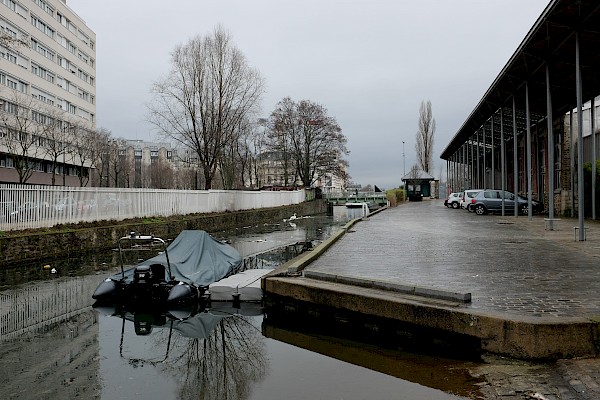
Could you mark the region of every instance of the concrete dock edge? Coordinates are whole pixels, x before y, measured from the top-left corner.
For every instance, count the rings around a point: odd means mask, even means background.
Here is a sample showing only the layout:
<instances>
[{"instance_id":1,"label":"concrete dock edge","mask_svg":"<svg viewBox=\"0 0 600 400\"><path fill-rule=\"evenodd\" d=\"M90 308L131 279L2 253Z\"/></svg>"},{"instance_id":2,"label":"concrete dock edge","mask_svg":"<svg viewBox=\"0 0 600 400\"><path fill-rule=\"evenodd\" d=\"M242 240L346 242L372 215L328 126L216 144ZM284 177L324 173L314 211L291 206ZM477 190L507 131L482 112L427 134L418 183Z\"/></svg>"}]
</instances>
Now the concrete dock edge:
<instances>
[{"instance_id":1,"label":"concrete dock edge","mask_svg":"<svg viewBox=\"0 0 600 400\"><path fill-rule=\"evenodd\" d=\"M524 316L478 310L469 306L470 294L447 292L437 289L419 288L408 285L390 284L381 281L339 276L315 271L301 272L337 241L361 219L348 222L341 230L312 250L294 258L263 278L262 287L266 296L282 297L293 301L308 302L316 306L331 307L354 313L389 319L424 327L470 336L480 340L482 350L521 359L550 359L597 356L599 322L579 317L567 317L561 318Z\"/></svg>"}]
</instances>

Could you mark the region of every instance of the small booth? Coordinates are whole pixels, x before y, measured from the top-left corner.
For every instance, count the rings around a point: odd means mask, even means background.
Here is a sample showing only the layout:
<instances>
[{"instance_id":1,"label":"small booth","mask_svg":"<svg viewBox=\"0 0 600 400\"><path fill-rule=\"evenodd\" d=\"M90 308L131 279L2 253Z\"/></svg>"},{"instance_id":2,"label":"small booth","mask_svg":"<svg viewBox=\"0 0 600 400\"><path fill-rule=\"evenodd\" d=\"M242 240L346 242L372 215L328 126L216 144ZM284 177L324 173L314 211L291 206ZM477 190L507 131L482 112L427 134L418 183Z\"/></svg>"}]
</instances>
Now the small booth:
<instances>
[{"instance_id":1,"label":"small booth","mask_svg":"<svg viewBox=\"0 0 600 400\"><path fill-rule=\"evenodd\" d=\"M414 169L407 174L402 178L406 191L407 195L409 201L421 201L425 197L430 197L431 193L431 182L435 180L435 178L422 170L418 169Z\"/></svg>"}]
</instances>

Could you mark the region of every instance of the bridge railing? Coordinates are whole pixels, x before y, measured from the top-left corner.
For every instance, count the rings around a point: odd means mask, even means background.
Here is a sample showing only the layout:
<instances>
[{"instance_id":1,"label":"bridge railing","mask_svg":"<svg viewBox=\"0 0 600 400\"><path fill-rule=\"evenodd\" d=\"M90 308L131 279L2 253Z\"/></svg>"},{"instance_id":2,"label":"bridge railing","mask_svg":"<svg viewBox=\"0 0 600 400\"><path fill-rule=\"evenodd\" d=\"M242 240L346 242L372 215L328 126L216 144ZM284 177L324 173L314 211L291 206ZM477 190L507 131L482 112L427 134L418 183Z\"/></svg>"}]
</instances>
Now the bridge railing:
<instances>
[{"instance_id":1,"label":"bridge railing","mask_svg":"<svg viewBox=\"0 0 600 400\"><path fill-rule=\"evenodd\" d=\"M247 210L297 204L306 200L305 189L290 191L237 191L215 190L172 190L127 188L88 188L2 184L0 187L0 231L41 228L64 224L105 220L121 220L133 218L160 217L189 214Z\"/></svg>"},{"instance_id":2,"label":"bridge railing","mask_svg":"<svg viewBox=\"0 0 600 400\"><path fill-rule=\"evenodd\" d=\"M354 201L359 202L369 202L367 201L385 202L387 201L386 192L362 191L344 191L342 192L332 192L324 194L323 197L330 201L335 202L344 202L342 201L350 202Z\"/></svg>"}]
</instances>

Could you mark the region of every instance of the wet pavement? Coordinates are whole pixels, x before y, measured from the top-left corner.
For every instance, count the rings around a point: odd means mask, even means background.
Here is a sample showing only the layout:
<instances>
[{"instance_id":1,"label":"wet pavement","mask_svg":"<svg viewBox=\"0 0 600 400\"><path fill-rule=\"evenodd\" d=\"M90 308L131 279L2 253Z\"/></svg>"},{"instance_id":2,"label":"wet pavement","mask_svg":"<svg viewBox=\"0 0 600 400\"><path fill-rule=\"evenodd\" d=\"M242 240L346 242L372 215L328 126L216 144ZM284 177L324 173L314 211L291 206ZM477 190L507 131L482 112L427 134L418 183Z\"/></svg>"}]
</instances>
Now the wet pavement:
<instances>
[{"instance_id":1,"label":"wet pavement","mask_svg":"<svg viewBox=\"0 0 600 400\"><path fill-rule=\"evenodd\" d=\"M543 216L535 216L531 222L524 216L475 215L464 210L447 209L439 199L407 204L383 211L356 225L323 255L306 269L338 275L383 280L394 283L435 288L455 292L472 293L472 302L469 308L533 317L600 317L600 224L587 221L587 241L574 241L573 226L577 225L576 219L560 219L558 230L545 231Z\"/></svg>"},{"instance_id":2,"label":"wet pavement","mask_svg":"<svg viewBox=\"0 0 600 400\"><path fill-rule=\"evenodd\" d=\"M465 307L484 312L533 318L553 318L567 320L572 317L597 319L600 314L600 222L586 220L587 241L576 241L573 227L579 225L576 219L561 219L556 230L545 230L543 216L534 216L532 220L525 216L476 215L463 210L447 209L440 200L427 200L422 202L408 203L386 210L360 222L306 269L339 275L383 280L394 283L436 288L456 292L472 293L472 303ZM475 375L486 377L481 389L487 399L600 399L600 358L559 360L549 363L531 363L490 356L485 364L471 372Z\"/></svg>"}]
</instances>

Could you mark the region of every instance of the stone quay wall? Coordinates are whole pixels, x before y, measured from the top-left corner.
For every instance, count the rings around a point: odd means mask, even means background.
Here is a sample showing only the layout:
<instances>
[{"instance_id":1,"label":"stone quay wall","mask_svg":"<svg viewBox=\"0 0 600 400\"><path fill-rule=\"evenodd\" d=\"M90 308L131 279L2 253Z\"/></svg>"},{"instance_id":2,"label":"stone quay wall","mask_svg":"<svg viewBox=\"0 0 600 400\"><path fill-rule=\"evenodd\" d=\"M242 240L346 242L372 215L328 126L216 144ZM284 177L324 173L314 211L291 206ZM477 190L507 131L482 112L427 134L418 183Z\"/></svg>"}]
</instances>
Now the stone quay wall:
<instances>
[{"instance_id":1,"label":"stone quay wall","mask_svg":"<svg viewBox=\"0 0 600 400\"><path fill-rule=\"evenodd\" d=\"M298 215L307 215L322 214L328 210L325 200L314 200L307 202L288 206L232 212L188 215L165 218L153 218L119 221L102 221L95 223L56 227L50 230L40 229L0 237L0 253L2 257L0 268L42 259L54 259L83 254L103 251L114 248L118 239L133 231L146 235L152 235L165 239L173 239L183 230L203 230L212 233L233 228L280 220L288 218L294 213Z\"/></svg>"}]
</instances>

